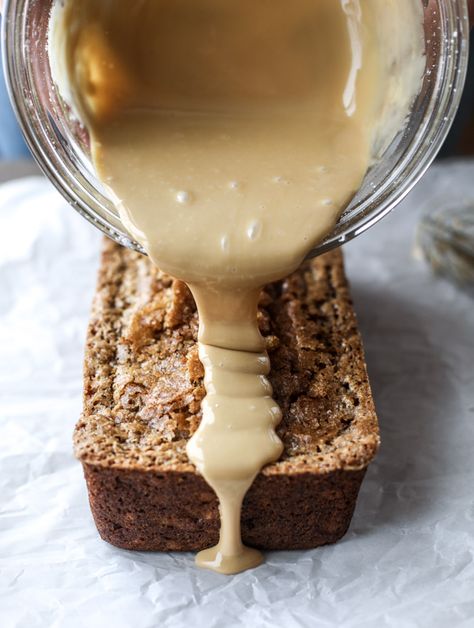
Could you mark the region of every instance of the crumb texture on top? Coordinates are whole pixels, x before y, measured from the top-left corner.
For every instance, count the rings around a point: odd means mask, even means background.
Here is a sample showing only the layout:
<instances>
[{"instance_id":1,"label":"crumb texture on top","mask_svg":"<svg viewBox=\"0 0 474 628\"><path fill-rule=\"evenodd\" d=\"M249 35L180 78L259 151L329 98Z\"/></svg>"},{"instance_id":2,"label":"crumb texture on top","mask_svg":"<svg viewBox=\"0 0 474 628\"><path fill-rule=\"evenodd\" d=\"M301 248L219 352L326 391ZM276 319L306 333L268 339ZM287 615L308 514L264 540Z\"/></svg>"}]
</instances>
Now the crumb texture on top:
<instances>
[{"instance_id":1,"label":"crumb texture on top","mask_svg":"<svg viewBox=\"0 0 474 628\"><path fill-rule=\"evenodd\" d=\"M193 298L185 285L154 268L146 257L106 240L87 340L85 364L84 412L76 427L74 440L76 456L86 465L128 470L194 472L185 452L186 442L197 428L201 417L200 403L204 396L203 373L197 350L198 319ZM271 380L275 398L284 412L278 433L284 444L284 452L280 460L263 468L262 475L325 472L364 469L375 454L379 443L378 428L366 371L361 342L346 280L340 251L333 251L306 263L287 279L267 286L262 292L258 316L272 364Z\"/></svg>"}]
</instances>

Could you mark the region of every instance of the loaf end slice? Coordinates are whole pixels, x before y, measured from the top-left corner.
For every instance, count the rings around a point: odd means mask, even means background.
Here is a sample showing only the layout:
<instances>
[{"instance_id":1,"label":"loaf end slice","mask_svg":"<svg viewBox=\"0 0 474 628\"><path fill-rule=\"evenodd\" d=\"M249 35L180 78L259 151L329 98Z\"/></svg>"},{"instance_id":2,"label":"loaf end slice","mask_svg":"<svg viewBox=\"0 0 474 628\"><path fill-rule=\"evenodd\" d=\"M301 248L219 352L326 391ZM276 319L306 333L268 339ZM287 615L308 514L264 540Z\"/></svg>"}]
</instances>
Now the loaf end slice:
<instances>
[{"instance_id":1,"label":"loaf end slice","mask_svg":"<svg viewBox=\"0 0 474 628\"><path fill-rule=\"evenodd\" d=\"M74 434L75 452L84 469L92 512L101 538L117 546L134 550L198 550L218 542L219 518L216 495L187 459L185 445L199 424L203 394L203 369L199 361L196 342L198 323L194 302L186 286L155 269L145 257L105 240L87 341L84 380L84 410ZM242 527L244 542L263 549L306 549L337 541L348 529L363 476L379 445L379 433L359 335L343 267L342 254L336 250L307 263L286 280L267 286L260 299L259 322L272 363L271 379L275 397L284 414L278 432L285 446L280 460L263 468L248 493L243 504Z\"/></svg>"}]
</instances>

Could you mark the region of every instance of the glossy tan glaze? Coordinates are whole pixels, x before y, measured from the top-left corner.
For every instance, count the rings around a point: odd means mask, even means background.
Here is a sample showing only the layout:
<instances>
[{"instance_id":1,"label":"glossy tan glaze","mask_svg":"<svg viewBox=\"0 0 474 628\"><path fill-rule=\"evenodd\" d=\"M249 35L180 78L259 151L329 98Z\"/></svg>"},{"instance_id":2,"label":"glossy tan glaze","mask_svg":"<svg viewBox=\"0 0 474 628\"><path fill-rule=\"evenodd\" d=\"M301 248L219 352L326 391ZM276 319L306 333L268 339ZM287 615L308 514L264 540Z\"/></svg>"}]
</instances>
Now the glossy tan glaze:
<instances>
[{"instance_id":1,"label":"glossy tan glaze","mask_svg":"<svg viewBox=\"0 0 474 628\"><path fill-rule=\"evenodd\" d=\"M363 179L369 165L375 112L380 104L378 50L372 37L372 3L329 0L248 0L224 3L220 0L142 0L133 4L126 0L70 0L62 14L67 69L73 100L90 129L95 167L115 197L124 224L160 268L188 283L196 299L200 317L200 358L204 366L206 391L201 425L187 446L188 456L215 491L220 501L221 525L220 544L197 555L198 565L231 574L260 564L260 553L241 544L240 517L242 499L262 466L278 458L283 448L275 430L281 415L267 377L270 366L255 319L260 286L294 271L308 251L328 233Z\"/></svg>"}]
</instances>

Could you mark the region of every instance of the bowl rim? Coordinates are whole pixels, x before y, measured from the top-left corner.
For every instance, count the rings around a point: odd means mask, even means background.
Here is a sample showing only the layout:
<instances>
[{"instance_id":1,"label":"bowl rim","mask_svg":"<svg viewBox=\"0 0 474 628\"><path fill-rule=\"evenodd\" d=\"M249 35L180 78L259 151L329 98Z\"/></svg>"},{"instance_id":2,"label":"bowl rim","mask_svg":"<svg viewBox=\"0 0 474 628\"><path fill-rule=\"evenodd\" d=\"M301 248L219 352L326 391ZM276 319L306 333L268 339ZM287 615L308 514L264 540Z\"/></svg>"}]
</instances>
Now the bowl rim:
<instances>
[{"instance_id":1,"label":"bowl rim","mask_svg":"<svg viewBox=\"0 0 474 628\"><path fill-rule=\"evenodd\" d=\"M388 176L377 189L377 193L369 196L356 206L357 210L354 221L338 223L340 227L309 252L308 257L316 256L355 238L385 217L404 199L425 173L436 157L452 125L459 106L467 74L469 53L469 24L467 0L436 0L443 18L439 70L436 79L437 84L431 95L428 112L422 119L407 149ZM143 247L132 239L118 219L114 222L112 214L99 200L92 185L80 186L59 156L46 150L43 142L45 138L34 132L30 109L23 98L16 95L24 93L21 75L14 53L18 19L25 20L27 16L16 8L27 0L5 0L4 4L1 34L2 53L6 86L17 118L30 151L44 173L75 210L107 235L121 244L144 253ZM109 220L102 214L109 213Z\"/></svg>"}]
</instances>

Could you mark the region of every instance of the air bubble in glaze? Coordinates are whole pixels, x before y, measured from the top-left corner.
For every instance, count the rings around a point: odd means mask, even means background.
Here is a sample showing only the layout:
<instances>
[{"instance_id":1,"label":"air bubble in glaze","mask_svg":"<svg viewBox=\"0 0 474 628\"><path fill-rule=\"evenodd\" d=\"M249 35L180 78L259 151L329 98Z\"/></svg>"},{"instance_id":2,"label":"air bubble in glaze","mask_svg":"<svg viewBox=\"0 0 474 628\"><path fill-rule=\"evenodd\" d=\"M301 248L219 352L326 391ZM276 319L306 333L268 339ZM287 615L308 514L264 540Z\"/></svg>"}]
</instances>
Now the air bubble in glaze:
<instances>
[{"instance_id":1,"label":"air bubble in glaze","mask_svg":"<svg viewBox=\"0 0 474 628\"><path fill-rule=\"evenodd\" d=\"M262 230L262 223L258 220L252 222L249 226L247 230L247 236L249 240L254 241L258 239L261 234Z\"/></svg>"},{"instance_id":2,"label":"air bubble in glaze","mask_svg":"<svg viewBox=\"0 0 474 628\"><path fill-rule=\"evenodd\" d=\"M184 205L184 204L188 204L193 201L192 200L192 194L189 192L181 190L176 193L176 198L177 202Z\"/></svg>"}]
</instances>

